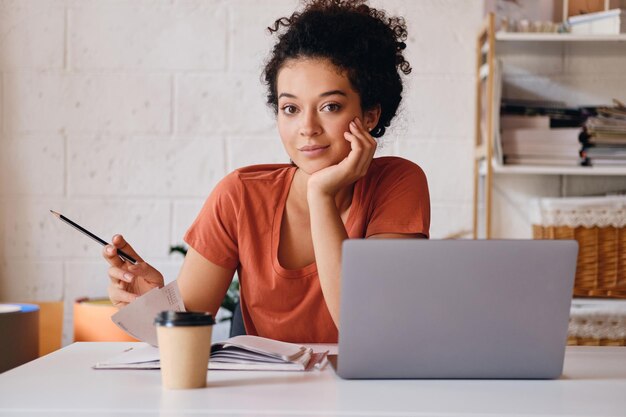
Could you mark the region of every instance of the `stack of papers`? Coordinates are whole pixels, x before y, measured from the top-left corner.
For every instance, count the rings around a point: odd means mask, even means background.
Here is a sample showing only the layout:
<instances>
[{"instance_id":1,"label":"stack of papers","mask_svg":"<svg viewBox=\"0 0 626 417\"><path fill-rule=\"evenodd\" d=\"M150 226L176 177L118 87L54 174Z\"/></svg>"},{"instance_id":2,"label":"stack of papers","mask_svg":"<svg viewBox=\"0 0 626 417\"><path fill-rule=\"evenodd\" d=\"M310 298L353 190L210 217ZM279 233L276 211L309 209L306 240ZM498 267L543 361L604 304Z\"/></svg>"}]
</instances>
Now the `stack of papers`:
<instances>
[{"instance_id":1,"label":"stack of papers","mask_svg":"<svg viewBox=\"0 0 626 417\"><path fill-rule=\"evenodd\" d=\"M617 106L612 107L601 107L597 109L597 116L589 117L585 124L586 132L582 137L583 147L582 154L585 159L585 164L595 166L626 166L626 106L618 100L614 100Z\"/></svg>"},{"instance_id":2,"label":"stack of papers","mask_svg":"<svg viewBox=\"0 0 626 417\"><path fill-rule=\"evenodd\" d=\"M314 369L321 369L326 365L328 352L314 352L312 348L296 344L278 341L261 337L247 335L234 337L222 342L214 343L211 348L211 354L209 362L209 370L255 370L278 371L306 371ZM160 369L158 348L147 344L142 344L136 348L131 348L124 352L103 362L96 363L95 369Z\"/></svg>"}]
</instances>

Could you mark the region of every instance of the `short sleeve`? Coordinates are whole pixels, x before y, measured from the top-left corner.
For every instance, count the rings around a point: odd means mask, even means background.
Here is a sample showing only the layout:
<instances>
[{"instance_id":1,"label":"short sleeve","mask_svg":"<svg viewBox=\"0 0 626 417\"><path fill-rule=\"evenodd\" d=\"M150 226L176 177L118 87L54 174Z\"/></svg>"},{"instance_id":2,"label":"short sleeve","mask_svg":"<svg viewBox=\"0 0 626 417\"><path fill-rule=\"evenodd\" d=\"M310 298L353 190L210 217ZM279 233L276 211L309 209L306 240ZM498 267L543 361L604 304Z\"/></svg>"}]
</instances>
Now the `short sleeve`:
<instances>
[{"instance_id":1,"label":"short sleeve","mask_svg":"<svg viewBox=\"0 0 626 417\"><path fill-rule=\"evenodd\" d=\"M393 162L381 167L381 173L373 192L371 208L365 238L376 234L385 233L423 234L428 237L430 224L430 201L427 180L423 170L417 165L410 161L399 158L394 158Z\"/></svg>"},{"instance_id":2,"label":"short sleeve","mask_svg":"<svg viewBox=\"0 0 626 417\"><path fill-rule=\"evenodd\" d=\"M240 213L242 186L237 172L233 172L220 181L208 197L199 214L186 233L184 237L185 242L208 260L224 268L233 269L239 265L238 238L238 217Z\"/></svg>"}]
</instances>

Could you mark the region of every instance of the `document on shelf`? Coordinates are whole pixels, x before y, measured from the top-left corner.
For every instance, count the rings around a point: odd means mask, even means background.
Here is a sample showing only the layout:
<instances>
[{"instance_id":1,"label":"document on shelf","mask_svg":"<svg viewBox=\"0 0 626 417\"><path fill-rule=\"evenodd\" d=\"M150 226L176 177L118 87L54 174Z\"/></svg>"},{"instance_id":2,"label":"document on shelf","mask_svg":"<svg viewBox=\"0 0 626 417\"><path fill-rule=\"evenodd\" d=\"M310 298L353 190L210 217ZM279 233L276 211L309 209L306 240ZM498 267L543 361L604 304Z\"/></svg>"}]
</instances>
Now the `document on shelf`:
<instances>
[{"instance_id":1,"label":"document on shelf","mask_svg":"<svg viewBox=\"0 0 626 417\"><path fill-rule=\"evenodd\" d=\"M165 310L186 311L178 288L177 281L173 281L162 288L156 288L139 297L134 301L121 309L111 317L114 323L128 334L137 339L147 343L153 346L158 346L156 328L154 324L154 320L157 314Z\"/></svg>"},{"instance_id":2,"label":"document on shelf","mask_svg":"<svg viewBox=\"0 0 626 417\"><path fill-rule=\"evenodd\" d=\"M257 336L245 335L236 336L225 341L213 343L208 368L212 370L254 370L277 371L307 371L315 369L323 369L327 363L328 351L317 351L310 347L270 339ZM158 348L147 344L141 344L103 362L96 363L95 369L160 369Z\"/></svg>"}]
</instances>

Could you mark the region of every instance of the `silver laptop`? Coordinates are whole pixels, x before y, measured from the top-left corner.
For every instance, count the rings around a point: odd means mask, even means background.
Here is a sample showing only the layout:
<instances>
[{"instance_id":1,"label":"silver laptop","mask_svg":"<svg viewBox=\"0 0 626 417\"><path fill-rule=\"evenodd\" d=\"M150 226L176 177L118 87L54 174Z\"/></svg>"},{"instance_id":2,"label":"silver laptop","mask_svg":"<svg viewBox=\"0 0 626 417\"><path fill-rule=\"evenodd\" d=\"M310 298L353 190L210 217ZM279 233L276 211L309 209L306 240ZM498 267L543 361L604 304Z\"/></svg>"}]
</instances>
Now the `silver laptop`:
<instances>
[{"instance_id":1,"label":"silver laptop","mask_svg":"<svg viewBox=\"0 0 626 417\"><path fill-rule=\"evenodd\" d=\"M529 379L558 378L562 372L578 247L574 240L470 240L368 239L345 241L343 246L339 343L336 367L338 375L344 378L516 378Z\"/></svg>"}]
</instances>

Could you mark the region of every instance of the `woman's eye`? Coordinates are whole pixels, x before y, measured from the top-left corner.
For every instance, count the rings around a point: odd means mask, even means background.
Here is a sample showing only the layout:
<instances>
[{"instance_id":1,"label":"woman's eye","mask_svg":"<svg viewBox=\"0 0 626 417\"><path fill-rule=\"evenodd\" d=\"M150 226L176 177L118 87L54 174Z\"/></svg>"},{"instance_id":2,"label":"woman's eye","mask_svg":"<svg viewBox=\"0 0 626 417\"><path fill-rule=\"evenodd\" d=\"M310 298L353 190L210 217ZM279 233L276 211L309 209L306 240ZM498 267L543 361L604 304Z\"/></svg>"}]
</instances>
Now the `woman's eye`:
<instances>
[{"instance_id":1,"label":"woman's eye","mask_svg":"<svg viewBox=\"0 0 626 417\"><path fill-rule=\"evenodd\" d=\"M341 107L339 104L333 103L329 103L322 108L322 110L329 112L334 112L338 111Z\"/></svg>"},{"instance_id":2,"label":"woman's eye","mask_svg":"<svg viewBox=\"0 0 626 417\"><path fill-rule=\"evenodd\" d=\"M297 110L295 106L291 105L286 105L282 107L282 111L286 114L290 115L296 113Z\"/></svg>"}]
</instances>

